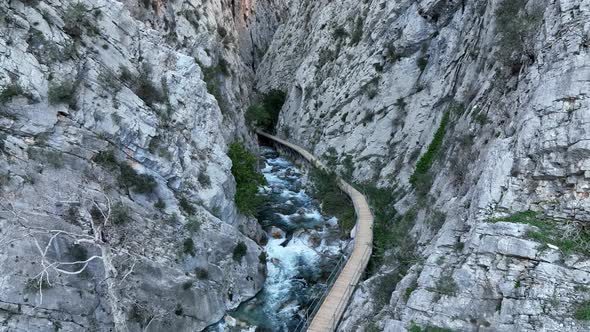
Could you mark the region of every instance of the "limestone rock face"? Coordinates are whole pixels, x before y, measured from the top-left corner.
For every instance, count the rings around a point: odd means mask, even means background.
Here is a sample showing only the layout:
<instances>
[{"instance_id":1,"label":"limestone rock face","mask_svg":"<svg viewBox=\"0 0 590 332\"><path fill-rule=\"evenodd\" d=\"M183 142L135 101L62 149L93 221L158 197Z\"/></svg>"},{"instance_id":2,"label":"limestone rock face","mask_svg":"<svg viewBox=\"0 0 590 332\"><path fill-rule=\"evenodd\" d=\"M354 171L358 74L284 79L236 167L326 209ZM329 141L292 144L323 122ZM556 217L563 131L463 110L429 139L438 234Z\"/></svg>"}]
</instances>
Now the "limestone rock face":
<instances>
[{"instance_id":1,"label":"limestone rock face","mask_svg":"<svg viewBox=\"0 0 590 332\"><path fill-rule=\"evenodd\" d=\"M218 1L118 1L114 0L80 1L12 1L0 2L0 272L0 331L144 331L198 331L221 319L225 312L257 294L264 282L265 268L259 261L263 233L256 220L240 215L234 203L235 183L230 171L231 163L225 152L229 141L239 139L254 145L244 125L242 110L250 98L255 64L281 17L274 14L280 3L260 8L254 3L243 2L240 8L229 8ZM234 248L241 242L247 246L247 254L237 262L232 256ZM256 21L255 12L274 19Z\"/></svg>"},{"instance_id":2,"label":"limestone rock face","mask_svg":"<svg viewBox=\"0 0 590 332\"><path fill-rule=\"evenodd\" d=\"M590 107L587 97L590 58L588 52L590 8L586 2L572 1L337 1L299 1L291 4L289 19L280 26L257 72L257 86L262 91L275 88L288 90L288 99L280 115L279 134L305 147L357 182L371 183L399 193L395 207L400 216L412 211L414 224L407 236L415 239L418 258L404 270L404 278L394 282L400 263L392 258L358 288L339 328L343 331L381 330L404 331L414 324L436 326L461 331L587 331L589 323L573 318L579 305L590 299L590 294L580 289L588 282L588 258L578 253L571 255L547 240L531 238L529 226L512 223L485 223L488 219L530 209L557 223L589 223L588 150ZM442 143L421 188L409 183L419 157L425 154L447 112L449 116ZM528 23L515 26L511 17L526 19ZM435 228L431 222L441 215L446 215ZM511 36L521 40L511 45Z\"/></svg>"}]
</instances>

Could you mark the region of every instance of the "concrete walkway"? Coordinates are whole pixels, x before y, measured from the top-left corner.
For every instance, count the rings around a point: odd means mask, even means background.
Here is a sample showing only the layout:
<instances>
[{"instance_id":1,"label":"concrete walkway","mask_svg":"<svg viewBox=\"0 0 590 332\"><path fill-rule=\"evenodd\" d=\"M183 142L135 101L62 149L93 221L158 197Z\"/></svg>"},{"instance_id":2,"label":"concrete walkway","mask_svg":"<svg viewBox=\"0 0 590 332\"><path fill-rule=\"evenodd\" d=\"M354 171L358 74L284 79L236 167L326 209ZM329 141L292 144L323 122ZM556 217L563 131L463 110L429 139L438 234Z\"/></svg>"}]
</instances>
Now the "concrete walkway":
<instances>
[{"instance_id":1,"label":"concrete walkway","mask_svg":"<svg viewBox=\"0 0 590 332\"><path fill-rule=\"evenodd\" d=\"M339 186L352 200L356 213L357 218L356 223L356 234L354 240L354 245L352 253L316 314L313 318L307 330L315 332L334 331L343 314L353 292L367 266L372 250L373 228L373 217L365 197L348 183L339 178ZM257 130L258 134L290 148L298 153L316 167L323 169L327 171L327 167L305 149L272 135Z\"/></svg>"}]
</instances>

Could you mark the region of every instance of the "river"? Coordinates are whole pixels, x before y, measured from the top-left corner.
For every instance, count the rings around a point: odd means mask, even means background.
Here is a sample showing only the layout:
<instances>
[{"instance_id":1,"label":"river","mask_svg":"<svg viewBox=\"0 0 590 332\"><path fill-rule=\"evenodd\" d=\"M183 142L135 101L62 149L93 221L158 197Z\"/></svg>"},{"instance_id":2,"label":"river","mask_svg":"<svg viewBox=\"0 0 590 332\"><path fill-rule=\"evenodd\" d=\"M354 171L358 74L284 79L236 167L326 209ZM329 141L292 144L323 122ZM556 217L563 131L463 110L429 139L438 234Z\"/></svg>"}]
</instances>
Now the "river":
<instances>
[{"instance_id":1,"label":"river","mask_svg":"<svg viewBox=\"0 0 590 332\"><path fill-rule=\"evenodd\" d=\"M318 202L309 195L305 188L307 178L303 172L289 161L278 154L272 147L261 147L261 157L266 161L262 172L267 181L267 185L258 189L259 193L266 198L266 203L259 210L257 217L267 234L269 239L266 245L268 275L263 288L254 298L244 303L230 313L223 322L214 327L214 331L293 331L299 323L310 303L325 291L327 278L334 269L347 242L341 240L336 217L322 215Z\"/></svg>"}]
</instances>

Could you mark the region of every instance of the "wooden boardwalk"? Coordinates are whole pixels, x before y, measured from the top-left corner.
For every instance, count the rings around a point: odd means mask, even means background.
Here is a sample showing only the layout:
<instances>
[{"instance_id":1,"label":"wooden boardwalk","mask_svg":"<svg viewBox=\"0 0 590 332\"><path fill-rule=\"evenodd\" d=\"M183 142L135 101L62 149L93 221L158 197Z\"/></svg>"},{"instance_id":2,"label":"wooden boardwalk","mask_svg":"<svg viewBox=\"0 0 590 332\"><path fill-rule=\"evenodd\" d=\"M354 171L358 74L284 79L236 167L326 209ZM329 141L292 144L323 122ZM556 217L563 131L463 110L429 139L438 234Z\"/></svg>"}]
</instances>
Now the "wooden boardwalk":
<instances>
[{"instance_id":1,"label":"wooden boardwalk","mask_svg":"<svg viewBox=\"0 0 590 332\"><path fill-rule=\"evenodd\" d=\"M356 231L353 250L345 265L330 290L308 327L307 331L317 332L334 331L343 314L353 292L367 266L372 251L373 229L373 217L365 197L351 185L339 178L339 186L351 199L353 203L357 218L356 223ZM326 166L309 152L303 148L272 135L257 130L258 134L290 148L298 153L313 165L324 170L328 170Z\"/></svg>"}]
</instances>

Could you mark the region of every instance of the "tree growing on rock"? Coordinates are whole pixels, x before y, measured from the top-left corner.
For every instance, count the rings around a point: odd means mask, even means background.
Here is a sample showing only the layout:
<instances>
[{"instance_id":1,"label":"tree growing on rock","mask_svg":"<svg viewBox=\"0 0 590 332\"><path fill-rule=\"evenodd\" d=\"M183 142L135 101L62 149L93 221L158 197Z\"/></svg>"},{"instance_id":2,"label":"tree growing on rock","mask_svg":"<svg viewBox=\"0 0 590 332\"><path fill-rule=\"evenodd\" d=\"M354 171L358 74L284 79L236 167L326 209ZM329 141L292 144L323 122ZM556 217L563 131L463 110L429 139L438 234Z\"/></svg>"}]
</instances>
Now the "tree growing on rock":
<instances>
[{"instance_id":1,"label":"tree growing on rock","mask_svg":"<svg viewBox=\"0 0 590 332\"><path fill-rule=\"evenodd\" d=\"M91 265L96 266L93 262L99 262L103 272L107 295L107 302L111 308L114 326L116 331L127 331L127 315L119 294L119 288L122 282L132 274L137 263L146 258L125 248L117 247L109 243L109 232L113 230L113 205L110 198L103 193L95 190L85 189L92 197L79 201L60 202L64 204L82 206L81 213L86 222L83 228L88 227L88 232L78 232L60 228L45 228L34 225L26 216L30 213L26 211L20 211L11 203L4 200L0 201L0 209L8 213L9 217L8 229L4 229L0 237L0 247L5 247L19 241L31 241L37 254L39 270L35 275L26 282L26 289L37 293L36 307L42 306L44 293L49 289L63 276L78 276L88 272ZM55 253L55 249L60 241L70 243L67 258ZM114 263L122 258L129 264L120 264Z\"/></svg>"}]
</instances>

